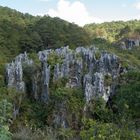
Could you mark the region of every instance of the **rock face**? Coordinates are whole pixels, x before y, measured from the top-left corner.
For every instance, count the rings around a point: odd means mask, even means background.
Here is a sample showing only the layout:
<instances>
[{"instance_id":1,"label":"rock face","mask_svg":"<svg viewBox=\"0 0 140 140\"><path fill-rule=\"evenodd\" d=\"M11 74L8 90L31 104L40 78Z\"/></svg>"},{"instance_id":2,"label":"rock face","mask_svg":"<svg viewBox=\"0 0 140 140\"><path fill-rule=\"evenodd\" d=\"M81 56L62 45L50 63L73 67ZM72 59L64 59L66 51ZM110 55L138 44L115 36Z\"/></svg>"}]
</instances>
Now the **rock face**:
<instances>
[{"instance_id":1,"label":"rock face","mask_svg":"<svg viewBox=\"0 0 140 140\"><path fill-rule=\"evenodd\" d=\"M121 48L123 49L127 49L131 50L132 48L139 47L140 45L140 38L127 38L129 39L125 39L121 44Z\"/></svg>"},{"instance_id":2,"label":"rock face","mask_svg":"<svg viewBox=\"0 0 140 140\"><path fill-rule=\"evenodd\" d=\"M30 59L28 57L26 53L26 52L23 54L18 55L12 63L6 65L6 76L7 86L10 88L14 88L18 91L24 93L26 91L26 87L25 84L26 84L23 79L23 65L32 65L33 63L34 62ZM13 103L14 108L13 109L13 118L16 119L16 117L19 113L19 104L17 103ZM21 100L20 98L19 100Z\"/></svg>"},{"instance_id":3,"label":"rock face","mask_svg":"<svg viewBox=\"0 0 140 140\"><path fill-rule=\"evenodd\" d=\"M26 53L26 52L23 54L18 55L12 63L6 65L6 79L8 87L15 88L19 91L24 92L25 92L25 82L23 80L23 64L32 65L33 63L33 61L29 59Z\"/></svg>"},{"instance_id":4,"label":"rock face","mask_svg":"<svg viewBox=\"0 0 140 140\"><path fill-rule=\"evenodd\" d=\"M49 92L50 88L53 84L55 82L62 78L67 78L66 87L71 88L76 88L76 87L84 89L84 95L86 103L85 108L87 104L88 105L91 100L97 98L101 97L107 102L110 96L114 94L115 85L113 81L115 81L119 75L121 67L119 63L119 59L116 55L101 51L94 47L87 48L79 47L74 50L70 50L68 46L59 49L53 50L46 50L38 52L37 57L38 55L38 65L29 58L26 53L18 55L12 63L6 65L6 76L7 86L10 88L14 88L20 92L29 93L31 97L35 99L35 100L39 100L45 103L48 103L49 96ZM64 128L68 127L67 114L67 110L64 101L57 104L57 112L54 112L53 118L53 124L57 127L64 127ZM15 118L17 114L18 116L19 107L17 106L14 110Z\"/></svg>"},{"instance_id":5,"label":"rock face","mask_svg":"<svg viewBox=\"0 0 140 140\"><path fill-rule=\"evenodd\" d=\"M119 60L117 56L113 54L108 54L110 53L99 51L97 48L93 47L89 48L79 47L75 49L77 50L71 50L68 46L59 49L53 50L48 50L40 51L38 54L38 58L41 64L40 69L39 71L32 72L29 76L31 80L30 90L31 94L36 100L40 100L44 102L47 102L49 97L49 91L50 81L56 81L61 78L67 77L69 79L67 84L67 87L82 87L85 91L85 97L87 104L91 99L101 97L105 99L107 101L109 97L112 93L114 87L113 82L107 85L106 82L106 78L105 80L106 75L109 75L111 80L113 81L118 77L120 69ZM24 77L24 69L26 69L28 65L29 66L33 69L34 69L34 62L30 59L28 57L26 53L24 53L16 57L14 61L6 66L6 72L7 86L16 88L18 91L27 92L25 91L29 88L26 87L27 84L23 77ZM61 58L61 62L56 62L54 66L49 65L48 61L51 56L51 54L55 54L58 58ZM23 66L26 65L26 67Z\"/></svg>"}]
</instances>

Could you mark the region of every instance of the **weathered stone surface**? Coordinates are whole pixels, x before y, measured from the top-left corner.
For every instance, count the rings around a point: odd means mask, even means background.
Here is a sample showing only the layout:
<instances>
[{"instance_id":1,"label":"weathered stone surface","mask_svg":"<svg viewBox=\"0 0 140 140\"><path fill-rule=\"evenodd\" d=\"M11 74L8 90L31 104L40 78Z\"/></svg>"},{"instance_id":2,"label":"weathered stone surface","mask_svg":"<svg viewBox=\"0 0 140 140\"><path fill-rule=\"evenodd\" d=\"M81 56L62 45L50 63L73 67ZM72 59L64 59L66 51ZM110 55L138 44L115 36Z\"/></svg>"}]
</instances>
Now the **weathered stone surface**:
<instances>
[{"instance_id":1,"label":"weathered stone surface","mask_svg":"<svg viewBox=\"0 0 140 140\"><path fill-rule=\"evenodd\" d=\"M23 64L32 65L33 63L34 62L30 59L28 57L26 53L26 52L23 54L18 55L12 63L6 65L6 78L8 87L15 88L19 91L24 92L25 92L25 84L23 80Z\"/></svg>"},{"instance_id":2,"label":"weathered stone surface","mask_svg":"<svg viewBox=\"0 0 140 140\"><path fill-rule=\"evenodd\" d=\"M72 50L67 46L68 47L61 48L54 50L48 50L40 51L38 54L39 59L42 64L40 69L42 70L32 74L31 73L32 85L31 84L32 88L33 97L36 99L40 99L46 103L49 97L49 84L52 77L54 82L61 78L66 77L69 79L67 85L67 86L72 88L75 87L83 87L85 90L85 97L87 102L88 102L93 98L102 97L107 101L112 91L112 85L106 86L104 83L104 77L107 73L108 74L114 79L119 75L119 71L120 67L119 60L117 56L113 54L108 54L110 53L99 51L97 48L93 47L89 48L79 47L75 49L77 50ZM16 57L14 62L7 64L6 70L7 78L7 83L8 87L15 87L17 90L25 92L26 86L25 88L26 83L27 82L23 80L23 66L26 62L26 64L31 66L33 64L32 60L29 59L26 53L24 53ZM60 58L62 58L62 63L56 63L53 70L53 74L51 78L50 75L51 71L52 72L51 66L48 65L48 59L53 52L54 55L54 53ZM100 53L99 58L96 57L96 52ZM38 78L41 77L40 79Z\"/></svg>"},{"instance_id":3,"label":"weathered stone surface","mask_svg":"<svg viewBox=\"0 0 140 140\"><path fill-rule=\"evenodd\" d=\"M21 54L16 57L14 61L6 66L6 71L7 87L14 87L18 91L27 92L26 91L30 87L31 91L27 91L33 98L37 100L41 100L42 102L47 103L49 98L49 94L50 82L51 80L51 84L61 78L68 78L68 82L65 86L71 88L80 87L84 90L84 94L86 102L85 109L87 104L93 99L101 97L107 102L110 96L114 94L116 85L112 81L115 81L119 75L120 69L119 59L116 55L105 52L100 51L94 47L89 48L79 47L75 49L77 50L72 50L68 47L61 48L54 50L48 50L40 51L38 54L39 59L41 64L39 69L34 70L35 66L32 60L28 58L27 53ZM67 118L66 119L67 113L63 100L58 107L57 112L54 112L53 118L53 124L57 127L61 127L65 128L68 127ZM53 66L49 65L48 60L52 53L58 56L58 58L62 58L61 63L57 62L55 66L53 61ZM24 80L24 75L23 71L28 68L24 66L25 64L31 68L27 71L29 74L28 81ZM110 84L105 78L107 74L112 80ZM15 107L14 112L16 115L19 111L19 108Z\"/></svg>"},{"instance_id":4,"label":"weathered stone surface","mask_svg":"<svg viewBox=\"0 0 140 140\"><path fill-rule=\"evenodd\" d=\"M50 74L50 66L47 65L47 63L43 63L42 76L42 80L43 80L41 84L42 85L42 89L41 100L45 102L47 102L49 97L48 98L49 94L49 88Z\"/></svg>"},{"instance_id":5,"label":"weathered stone surface","mask_svg":"<svg viewBox=\"0 0 140 140\"><path fill-rule=\"evenodd\" d=\"M123 49L127 49L131 50L132 48L139 47L140 45L140 38L139 37L137 38L130 38L124 39L121 43L121 48Z\"/></svg>"}]
</instances>

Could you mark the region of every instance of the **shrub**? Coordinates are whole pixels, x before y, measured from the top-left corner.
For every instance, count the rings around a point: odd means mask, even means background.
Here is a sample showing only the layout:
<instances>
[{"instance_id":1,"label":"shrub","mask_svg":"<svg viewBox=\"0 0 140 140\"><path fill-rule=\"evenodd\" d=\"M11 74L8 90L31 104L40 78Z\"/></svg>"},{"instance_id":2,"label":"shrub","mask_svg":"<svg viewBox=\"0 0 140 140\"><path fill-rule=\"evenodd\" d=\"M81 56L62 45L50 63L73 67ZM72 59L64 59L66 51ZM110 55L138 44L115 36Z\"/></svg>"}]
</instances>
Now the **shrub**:
<instances>
[{"instance_id":1,"label":"shrub","mask_svg":"<svg viewBox=\"0 0 140 140\"><path fill-rule=\"evenodd\" d=\"M12 135L9 130L9 128L6 124L5 126L1 126L0 129L0 140L11 140Z\"/></svg>"},{"instance_id":2,"label":"shrub","mask_svg":"<svg viewBox=\"0 0 140 140\"><path fill-rule=\"evenodd\" d=\"M117 91L115 98L114 96L114 101L118 107L120 112L123 114L123 111L124 113L127 109L127 113L130 115L134 118L139 118L140 116L140 110L139 112L140 104L140 73L138 72L129 72L126 74L122 75L122 77L120 79L120 87Z\"/></svg>"},{"instance_id":3,"label":"shrub","mask_svg":"<svg viewBox=\"0 0 140 140\"><path fill-rule=\"evenodd\" d=\"M112 82L112 78L111 75L107 74L106 76L105 74L104 80L105 86L110 86Z\"/></svg>"},{"instance_id":4,"label":"shrub","mask_svg":"<svg viewBox=\"0 0 140 140\"><path fill-rule=\"evenodd\" d=\"M111 123L105 123L99 122L89 119L85 119L84 121L83 119L84 126L83 130L80 133L81 139L84 140L139 140L140 137L137 135L134 131L130 130L127 128L120 127L115 124Z\"/></svg>"}]
</instances>

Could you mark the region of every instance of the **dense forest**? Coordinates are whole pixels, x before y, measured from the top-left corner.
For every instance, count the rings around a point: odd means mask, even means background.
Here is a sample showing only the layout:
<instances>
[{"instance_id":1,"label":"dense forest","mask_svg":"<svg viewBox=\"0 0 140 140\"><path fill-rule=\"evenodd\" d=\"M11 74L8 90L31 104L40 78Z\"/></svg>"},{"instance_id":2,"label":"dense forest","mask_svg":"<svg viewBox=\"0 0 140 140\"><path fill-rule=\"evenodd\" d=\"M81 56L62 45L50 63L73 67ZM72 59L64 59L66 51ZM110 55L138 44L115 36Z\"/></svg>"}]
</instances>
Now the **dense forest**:
<instances>
[{"instance_id":1,"label":"dense forest","mask_svg":"<svg viewBox=\"0 0 140 140\"><path fill-rule=\"evenodd\" d=\"M82 28L75 24L66 21L56 17L54 18L47 16L39 17L41 16L33 16L29 14L24 14L7 7L0 7L0 140L77 140L140 140L140 69L140 47L135 47L130 50L123 50L119 45L122 40L128 38L140 37L140 21L136 20L124 22L122 21L112 22L108 22L100 24L96 24L94 23L86 25ZM18 54L26 52L35 62L34 66L36 71L40 71L41 65L37 58L37 52L48 49L55 49L66 46L73 50L79 47L83 47L87 48L92 45L96 47L100 50L96 55L97 58L101 56L100 51L107 51L118 56L121 65L127 72L120 74L116 81L116 94L109 99L111 100L106 103L102 98L93 99L88 105L86 115L83 115L83 113L85 102L84 92L82 88L67 88L66 86L67 78L61 78L53 84L51 80L50 92L50 98L49 103L44 103L38 100L33 99L29 90L25 93L21 93L13 88L7 88L5 74L6 64L11 62ZM53 114L59 107L59 104L64 100L67 112L67 118L69 121L70 127L65 128L54 126L51 122ZM48 63L52 65L51 69L53 69L56 63L61 63L61 59L55 53L49 56ZM15 102L20 107L18 116L13 120L13 110ZM30 71L30 75L27 74L24 78L29 83L28 87L30 87L30 77L32 73L32 69L30 68L26 71ZM106 78L106 84L110 84L111 79L108 75ZM69 119L72 114L74 119ZM77 56L79 60L81 56Z\"/></svg>"},{"instance_id":2,"label":"dense forest","mask_svg":"<svg viewBox=\"0 0 140 140\"><path fill-rule=\"evenodd\" d=\"M14 54L25 51L29 51L28 52L41 50L47 48L56 48L67 45L68 44L74 48L77 46L84 45L89 45L90 41L88 34L85 30L79 27L78 26L58 18L52 18L48 16L40 17L34 17L28 14L23 14L14 10L7 8L0 7L0 20L1 40L0 38L1 49L5 47L6 53L11 52Z\"/></svg>"},{"instance_id":3,"label":"dense forest","mask_svg":"<svg viewBox=\"0 0 140 140\"><path fill-rule=\"evenodd\" d=\"M139 27L140 29L140 23L139 25L140 21L138 20L133 20L131 21L126 21L128 22L120 21L106 22L99 24L94 24L96 23L85 25L84 28L91 34L89 35L93 38L97 38L97 37L106 39L111 42L117 41L123 38L124 37L128 37L134 35L135 35L135 36L140 34Z\"/></svg>"}]
</instances>

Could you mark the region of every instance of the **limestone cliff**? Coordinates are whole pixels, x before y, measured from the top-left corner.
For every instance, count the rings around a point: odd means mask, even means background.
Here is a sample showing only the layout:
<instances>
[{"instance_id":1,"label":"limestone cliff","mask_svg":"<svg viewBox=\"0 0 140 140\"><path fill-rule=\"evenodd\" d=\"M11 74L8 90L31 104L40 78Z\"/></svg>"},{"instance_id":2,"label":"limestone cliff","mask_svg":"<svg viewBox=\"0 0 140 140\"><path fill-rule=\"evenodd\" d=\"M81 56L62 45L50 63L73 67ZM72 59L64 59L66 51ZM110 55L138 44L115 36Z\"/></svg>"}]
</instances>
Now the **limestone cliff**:
<instances>
[{"instance_id":1,"label":"limestone cliff","mask_svg":"<svg viewBox=\"0 0 140 140\"><path fill-rule=\"evenodd\" d=\"M41 64L40 71L30 74L32 82L30 86L32 89L31 91L33 96L35 99L39 99L45 102L47 102L47 101L49 97L49 86L51 78L53 78L53 82L59 79L64 77L68 78L68 81L67 86L72 88L75 87L83 87L85 91L85 98L88 103L92 98L98 97L102 97L107 101L109 96L114 93L113 92L114 86L114 82L119 75L120 69L119 59L116 55L101 51L94 47L89 48L79 47L75 50L68 49L70 48L68 47L64 47L59 49L53 50L48 50L40 51L38 54L38 59L40 60ZM20 91L25 92L26 92L26 81L24 81L23 76L24 76L23 69L26 69L25 64L33 69L34 62L30 59L29 58L26 53L24 53L16 57L14 61L6 66L6 72L7 86L9 87L13 87ZM51 54L54 54L58 56L58 58L60 57L62 62L60 64L59 62L54 65L53 70L49 68L52 66L48 64L48 59ZM113 81L108 84L107 83L108 81L107 76L111 81ZM49 74L53 72L52 77L49 76L51 75ZM39 73L39 78L37 74L37 73Z\"/></svg>"}]
</instances>

